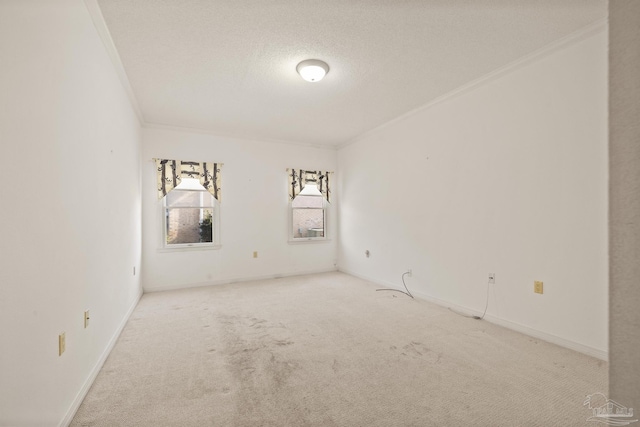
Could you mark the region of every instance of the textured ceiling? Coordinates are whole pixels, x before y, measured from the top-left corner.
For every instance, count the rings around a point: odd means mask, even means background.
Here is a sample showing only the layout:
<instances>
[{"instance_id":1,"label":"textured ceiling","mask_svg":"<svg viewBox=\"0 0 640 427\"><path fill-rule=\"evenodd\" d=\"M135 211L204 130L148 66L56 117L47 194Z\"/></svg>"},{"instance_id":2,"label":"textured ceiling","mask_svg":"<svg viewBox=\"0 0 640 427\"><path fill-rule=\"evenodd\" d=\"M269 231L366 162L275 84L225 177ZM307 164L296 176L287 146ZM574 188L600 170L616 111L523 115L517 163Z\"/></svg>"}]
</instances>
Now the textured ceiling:
<instances>
[{"instance_id":1,"label":"textured ceiling","mask_svg":"<svg viewBox=\"0 0 640 427\"><path fill-rule=\"evenodd\" d=\"M607 13L607 1L600 0L323 0L97 0L146 123L195 128L221 134L256 139L335 145L346 142L376 127L605 17ZM322 59L331 66L329 74L319 83L304 82L294 70L298 62L310 58Z\"/></svg>"}]
</instances>

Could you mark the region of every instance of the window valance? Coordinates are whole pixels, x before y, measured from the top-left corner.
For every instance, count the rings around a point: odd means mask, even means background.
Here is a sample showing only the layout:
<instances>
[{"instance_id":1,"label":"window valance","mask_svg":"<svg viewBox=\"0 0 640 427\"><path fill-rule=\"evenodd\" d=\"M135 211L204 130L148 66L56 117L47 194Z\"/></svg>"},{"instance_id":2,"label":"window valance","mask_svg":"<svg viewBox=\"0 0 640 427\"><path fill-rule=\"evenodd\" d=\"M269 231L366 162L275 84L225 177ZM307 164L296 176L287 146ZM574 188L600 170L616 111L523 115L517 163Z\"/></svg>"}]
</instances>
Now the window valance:
<instances>
[{"instance_id":1,"label":"window valance","mask_svg":"<svg viewBox=\"0 0 640 427\"><path fill-rule=\"evenodd\" d=\"M331 193L330 186L331 182L330 177L333 173L328 171L314 171L299 169L287 169L289 181L288 190L289 188L289 197L292 201L300 193L307 183L316 184L320 192L327 201L330 202Z\"/></svg>"},{"instance_id":2,"label":"window valance","mask_svg":"<svg viewBox=\"0 0 640 427\"><path fill-rule=\"evenodd\" d=\"M201 185L211 193L216 200L221 201L221 177L222 163L206 162L199 162L179 160L161 159L155 159L156 167L158 190L158 198L162 198L179 184L183 178L191 178L198 179Z\"/></svg>"}]
</instances>

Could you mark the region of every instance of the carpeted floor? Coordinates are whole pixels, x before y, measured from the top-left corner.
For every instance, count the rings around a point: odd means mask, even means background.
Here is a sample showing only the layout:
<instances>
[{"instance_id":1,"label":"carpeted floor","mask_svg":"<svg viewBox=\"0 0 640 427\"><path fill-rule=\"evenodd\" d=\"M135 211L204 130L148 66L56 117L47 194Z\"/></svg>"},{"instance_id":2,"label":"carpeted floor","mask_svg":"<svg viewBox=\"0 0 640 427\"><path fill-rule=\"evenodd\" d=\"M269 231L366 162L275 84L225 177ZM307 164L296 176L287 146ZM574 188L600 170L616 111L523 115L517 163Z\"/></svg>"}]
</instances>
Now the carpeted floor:
<instances>
[{"instance_id":1,"label":"carpeted floor","mask_svg":"<svg viewBox=\"0 0 640 427\"><path fill-rule=\"evenodd\" d=\"M585 426L592 412L582 405L586 396L599 391L607 394L607 363L482 321L461 317L442 307L393 292L376 292L374 284L340 273L323 274L147 294L141 300L74 419L71 426L479 426Z\"/></svg>"}]
</instances>

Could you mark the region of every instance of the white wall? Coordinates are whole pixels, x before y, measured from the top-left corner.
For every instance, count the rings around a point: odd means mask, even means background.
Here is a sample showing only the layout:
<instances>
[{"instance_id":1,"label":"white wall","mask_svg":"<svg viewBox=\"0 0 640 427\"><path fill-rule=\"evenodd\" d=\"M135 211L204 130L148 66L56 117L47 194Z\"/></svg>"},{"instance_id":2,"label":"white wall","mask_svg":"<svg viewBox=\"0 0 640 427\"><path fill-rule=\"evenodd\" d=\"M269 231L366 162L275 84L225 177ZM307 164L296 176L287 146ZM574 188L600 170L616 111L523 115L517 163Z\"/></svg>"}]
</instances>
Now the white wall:
<instances>
[{"instance_id":1,"label":"white wall","mask_svg":"<svg viewBox=\"0 0 640 427\"><path fill-rule=\"evenodd\" d=\"M559 47L469 89L368 134L339 151L340 214L339 269L388 284L401 285L401 273L412 267L414 277L407 279L410 289L422 296L481 313L484 308L488 272L497 273L496 284L491 288L488 319L568 345L605 358L607 349L607 38L604 28ZM542 280L545 286L543 295L533 294L533 280ZM370 249L370 259L363 253Z\"/></svg>"},{"instance_id":2,"label":"white wall","mask_svg":"<svg viewBox=\"0 0 640 427\"><path fill-rule=\"evenodd\" d=\"M335 171L337 155L336 150L260 141L250 141L216 136L209 134L166 129L146 128L143 132L142 171L143 257L143 286L146 291L151 291L331 270L335 270L337 261L336 203L330 204L327 218L329 242L288 244L288 217L287 168L317 169ZM221 248L216 250L198 250L165 252L159 250L162 246L162 208L157 196L156 176L153 158L162 158L223 163L221 215ZM253 251L258 251L258 258L253 258Z\"/></svg>"},{"instance_id":3,"label":"white wall","mask_svg":"<svg viewBox=\"0 0 640 427\"><path fill-rule=\"evenodd\" d=\"M68 422L122 323L141 292L139 277L132 274L133 266L139 265L141 253L140 196L140 126L83 2L78 0L16 1L0 2L0 139L2 184L0 188L1 212L0 233L0 422L1 426L54 426ZM66 335L66 353L58 357L58 334L64 331ZM92 319L89 329L83 329L83 311L90 309Z\"/></svg>"}]
</instances>

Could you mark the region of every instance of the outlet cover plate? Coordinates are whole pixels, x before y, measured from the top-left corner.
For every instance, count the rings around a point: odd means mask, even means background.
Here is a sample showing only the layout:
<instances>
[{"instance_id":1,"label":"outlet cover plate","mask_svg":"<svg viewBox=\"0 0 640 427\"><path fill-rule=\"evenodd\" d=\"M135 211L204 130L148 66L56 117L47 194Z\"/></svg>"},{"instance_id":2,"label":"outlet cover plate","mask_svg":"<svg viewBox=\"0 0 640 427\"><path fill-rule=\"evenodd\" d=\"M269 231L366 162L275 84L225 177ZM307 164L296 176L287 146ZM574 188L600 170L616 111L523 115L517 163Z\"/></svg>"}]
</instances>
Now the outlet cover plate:
<instances>
[{"instance_id":1,"label":"outlet cover plate","mask_svg":"<svg viewBox=\"0 0 640 427\"><path fill-rule=\"evenodd\" d=\"M60 356L65 352L66 348L66 337L65 332L62 332L59 336L59 356Z\"/></svg>"},{"instance_id":2,"label":"outlet cover plate","mask_svg":"<svg viewBox=\"0 0 640 427\"><path fill-rule=\"evenodd\" d=\"M534 281L534 292L539 294L543 294L543 282L541 281Z\"/></svg>"}]
</instances>

